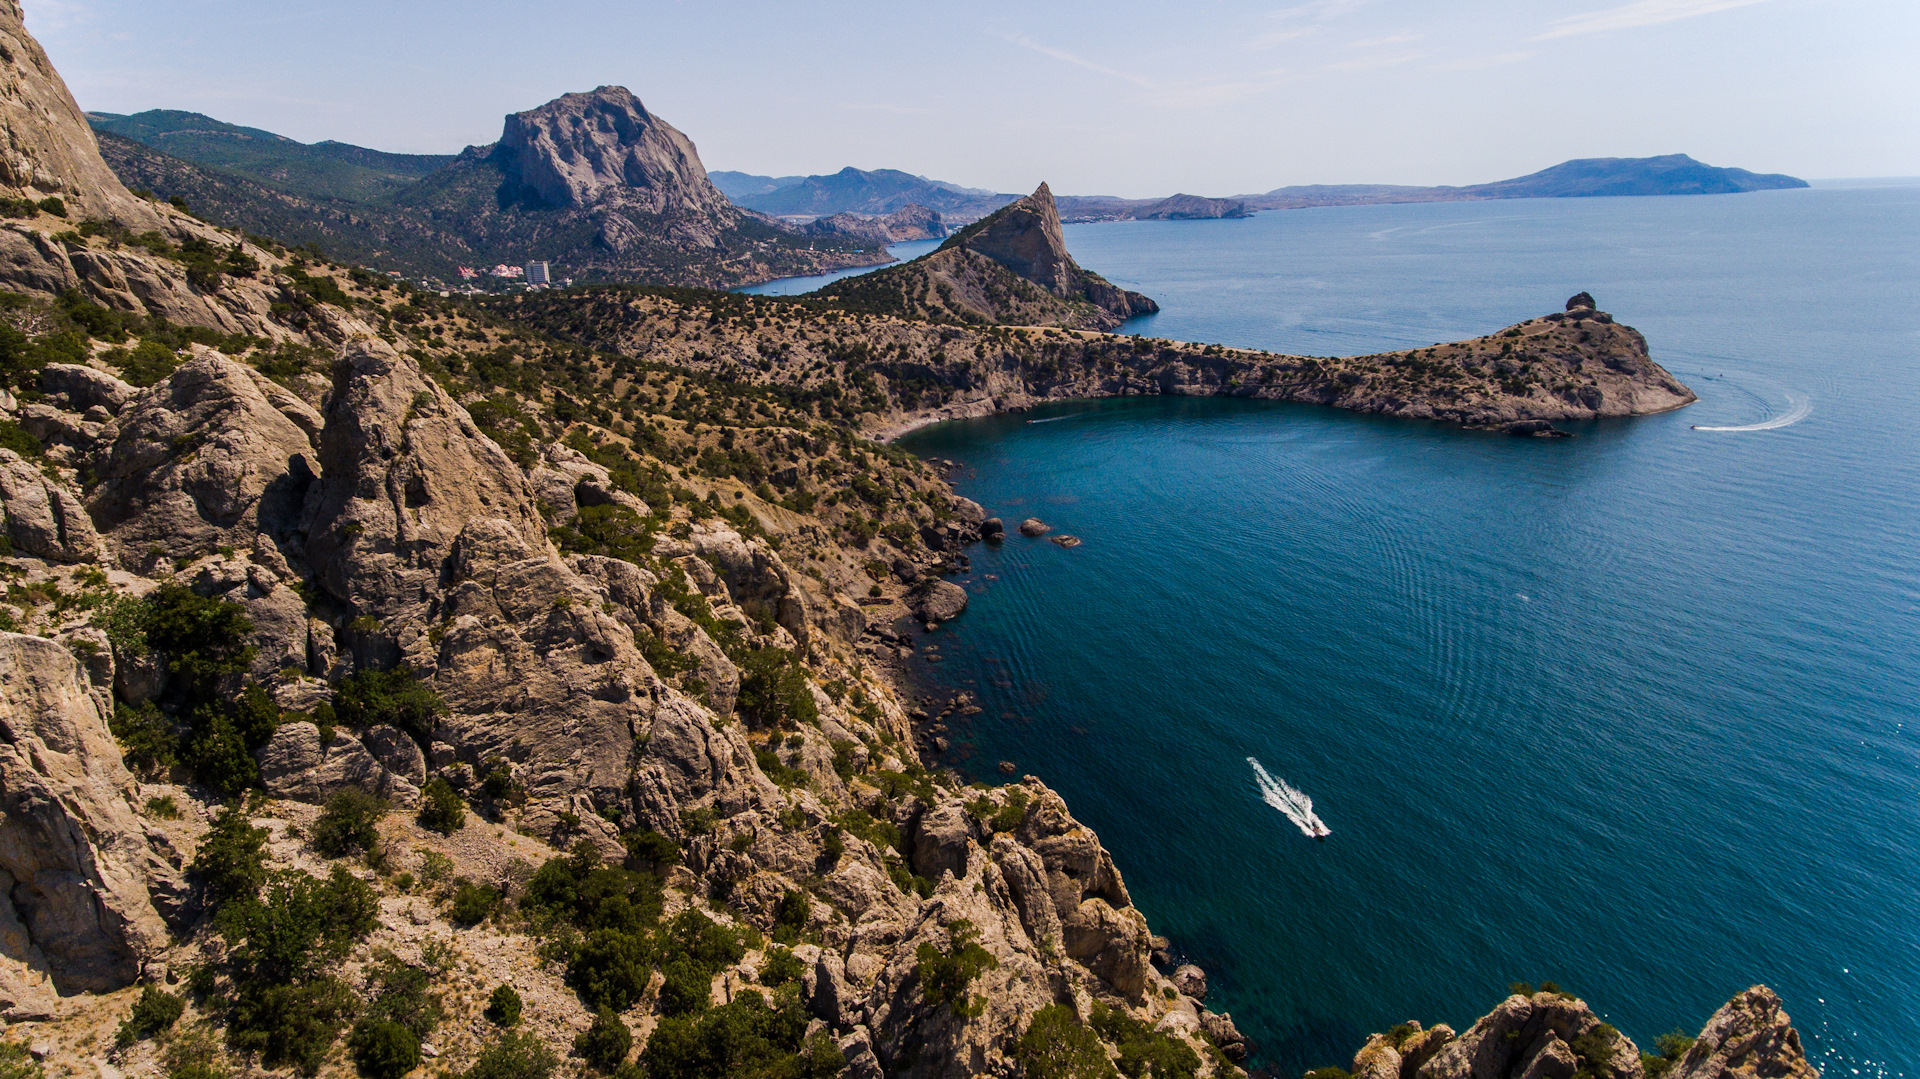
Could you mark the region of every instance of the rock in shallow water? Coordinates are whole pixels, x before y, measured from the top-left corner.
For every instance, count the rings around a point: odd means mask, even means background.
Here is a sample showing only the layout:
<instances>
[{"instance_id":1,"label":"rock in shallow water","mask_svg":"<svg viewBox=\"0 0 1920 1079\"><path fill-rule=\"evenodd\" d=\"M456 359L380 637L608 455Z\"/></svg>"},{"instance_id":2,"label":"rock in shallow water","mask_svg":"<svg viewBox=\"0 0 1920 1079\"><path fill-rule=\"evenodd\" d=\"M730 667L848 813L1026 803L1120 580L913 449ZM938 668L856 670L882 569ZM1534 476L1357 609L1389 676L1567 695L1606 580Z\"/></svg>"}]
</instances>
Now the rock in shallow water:
<instances>
[{"instance_id":1,"label":"rock in shallow water","mask_svg":"<svg viewBox=\"0 0 1920 1079\"><path fill-rule=\"evenodd\" d=\"M1041 537L1051 531L1051 527L1037 518L1028 518L1018 526L1018 530L1021 535L1029 537Z\"/></svg>"}]
</instances>

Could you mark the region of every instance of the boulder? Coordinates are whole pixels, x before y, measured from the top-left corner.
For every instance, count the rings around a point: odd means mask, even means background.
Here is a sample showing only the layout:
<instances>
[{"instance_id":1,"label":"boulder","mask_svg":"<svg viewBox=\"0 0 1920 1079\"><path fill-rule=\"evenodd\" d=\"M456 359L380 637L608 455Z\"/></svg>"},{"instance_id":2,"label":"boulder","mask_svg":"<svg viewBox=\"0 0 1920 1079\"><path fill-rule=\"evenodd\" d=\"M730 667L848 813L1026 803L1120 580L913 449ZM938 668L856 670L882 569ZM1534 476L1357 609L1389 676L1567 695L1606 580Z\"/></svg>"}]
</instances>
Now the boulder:
<instances>
[{"instance_id":1,"label":"boulder","mask_svg":"<svg viewBox=\"0 0 1920 1079\"><path fill-rule=\"evenodd\" d=\"M1576 294L1567 300L1565 306L1565 311L1573 311L1583 309L1592 311L1597 309L1596 300L1587 292L1583 291Z\"/></svg>"},{"instance_id":2,"label":"boulder","mask_svg":"<svg viewBox=\"0 0 1920 1079\"><path fill-rule=\"evenodd\" d=\"M4 504L6 537L17 552L68 563L99 561L105 550L79 496L13 451L0 448L0 503Z\"/></svg>"},{"instance_id":3,"label":"boulder","mask_svg":"<svg viewBox=\"0 0 1920 1079\"><path fill-rule=\"evenodd\" d=\"M0 946L11 983L31 982L30 970L48 976L60 993L116 990L137 980L144 960L169 944L155 898L169 906L186 893L177 869L158 850L133 807L137 788L109 731L106 694L95 690L79 660L59 644L43 638L0 632Z\"/></svg>"},{"instance_id":4,"label":"boulder","mask_svg":"<svg viewBox=\"0 0 1920 1079\"><path fill-rule=\"evenodd\" d=\"M339 790L355 788L400 802L408 802L420 794L417 786L383 766L359 739L337 731L332 741L323 747L318 729L312 722L298 721L281 725L269 741L256 752L263 785L272 796L319 805Z\"/></svg>"},{"instance_id":5,"label":"boulder","mask_svg":"<svg viewBox=\"0 0 1920 1079\"><path fill-rule=\"evenodd\" d=\"M1621 1033L1602 1023L1584 1002L1557 993L1543 992L1531 995L1511 995L1463 1035L1450 1041L1417 1070L1417 1079L1571 1079L1577 1070L1601 1079L1642 1079L1643 1071L1637 1047ZM1572 1049L1581 1045L1583 1055Z\"/></svg>"},{"instance_id":6,"label":"boulder","mask_svg":"<svg viewBox=\"0 0 1920 1079\"><path fill-rule=\"evenodd\" d=\"M915 617L926 623L943 623L960 615L968 607L968 596L964 588L956 584L930 577L925 579L908 592L905 598L906 604Z\"/></svg>"},{"instance_id":7,"label":"boulder","mask_svg":"<svg viewBox=\"0 0 1920 1079\"><path fill-rule=\"evenodd\" d=\"M996 540L1004 537L1006 529L1003 520L997 516L986 518L979 526L979 531L982 538L988 540Z\"/></svg>"},{"instance_id":8,"label":"boulder","mask_svg":"<svg viewBox=\"0 0 1920 1079\"><path fill-rule=\"evenodd\" d=\"M209 350L199 350L195 357L125 406L117 434L101 470L103 481L90 506L94 522L124 567L138 573L152 565L154 550L171 559L199 557L219 546L252 547L257 533L282 534L295 530L310 481L320 417L299 398L243 365Z\"/></svg>"},{"instance_id":9,"label":"boulder","mask_svg":"<svg viewBox=\"0 0 1920 1079\"><path fill-rule=\"evenodd\" d=\"M1176 989L1182 994L1195 1000L1204 1000L1208 990L1206 975L1201 968L1193 964L1183 964L1173 972L1171 979Z\"/></svg>"},{"instance_id":10,"label":"boulder","mask_svg":"<svg viewBox=\"0 0 1920 1079\"><path fill-rule=\"evenodd\" d=\"M1515 421L1502 425L1501 430L1506 434L1519 437L1559 438L1571 437L1569 433L1557 429L1550 421L1537 419Z\"/></svg>"},{"instance_id":11,"label":"boulder","mask_svg":"<svg viewBox=\"0 0 1920 1079\"><path fill-rule=\"evenodd\" d=\"M1051 531L1051 527L1037 518L1027 518L1018 526L1018 530L1021 535L1032 538L1043 536Z\"/></svg>"},{"instance_id":12,"label":"boulder","mask_svg":"<svg viewBox=\"0 0 1920 1079\"><path fill-rule=\"evenodd\" d=\"M1765 986L1754 986L1739 994L1716 1012L1670 1074L1670 1079L1818 1079L1819 1072L1807 1062L1801 1041L1777 994Z\"/></svg>"},{"instance_id":13,"label":"boulder","mask_svg":"<svg viewBox=\"0 0 1920 1079\"><path fill-rule=\"evenodd\" d=\"M140 393L139 389L110 374L87 366L67 364L48 364L41 370L41 389L48 394L64 395L70 410L83 413L96 406L104 408L110 415L118 415L127 403Z\"/></svg>"},{"instance_id":14,"label":"boulder","mask_svg":"<svg viewBox=\"0 0 1920 1079\"><path fill-rule=\"evenodd\" d=\"M363 737L363 743L380 764L397 776L417 786L423 786L426 780L426 761L424 753L413 738L399 729L388 725L379 725L371 728Z\"/></svg>"}]
</instances>

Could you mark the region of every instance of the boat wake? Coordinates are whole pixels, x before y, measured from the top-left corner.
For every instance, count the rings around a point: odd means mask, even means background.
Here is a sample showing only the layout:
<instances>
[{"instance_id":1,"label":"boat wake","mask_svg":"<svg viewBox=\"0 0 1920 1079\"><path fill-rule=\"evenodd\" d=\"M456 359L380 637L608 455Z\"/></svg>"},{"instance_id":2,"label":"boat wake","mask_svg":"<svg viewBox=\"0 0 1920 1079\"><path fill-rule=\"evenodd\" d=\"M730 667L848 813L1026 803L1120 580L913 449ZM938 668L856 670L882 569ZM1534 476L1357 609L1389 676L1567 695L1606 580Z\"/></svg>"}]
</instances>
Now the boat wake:
<instances>
[{"instance_id":1,"label":"boat wake","mask_svg":"<svg viewBox=\"0 0 1920 1079\"><path fill-rule=\"evenodd\" d=\"M1080 414L1071 414L1025 421L1029 424L1042 424L1062 421L1074 418Z\"/></svg>"},{"instance_id":2,"label":"boat wake","mask_svg":"<svg viewBox=\"0 0 1920 1079\"><path fill-rule=\"evenodd\" d=\"M1779 429L1793 425L1805 419L1812 411L1811 399L1798 398L1792 394L1786 394L1790 410L1781 416L1755 424L1732 426L1711 426L1693 425L1692 430L1714 432L1749 432Z\"/></svg>"},{"instance_id":3,"label":"boat wake","mask_svg":"<svg viewBox=\"0 0 1920 1079\"><path fill-rule=\"evenodd\" d=\"M1308 837L1319 839L1331 834L1330 830L1314 811L1312 800L1302 792L1268 773L1257 759L1250 757L1246 760L1252 766L1262 798L1268 805L1282 813Z\"/></svg>"}]
</instances>

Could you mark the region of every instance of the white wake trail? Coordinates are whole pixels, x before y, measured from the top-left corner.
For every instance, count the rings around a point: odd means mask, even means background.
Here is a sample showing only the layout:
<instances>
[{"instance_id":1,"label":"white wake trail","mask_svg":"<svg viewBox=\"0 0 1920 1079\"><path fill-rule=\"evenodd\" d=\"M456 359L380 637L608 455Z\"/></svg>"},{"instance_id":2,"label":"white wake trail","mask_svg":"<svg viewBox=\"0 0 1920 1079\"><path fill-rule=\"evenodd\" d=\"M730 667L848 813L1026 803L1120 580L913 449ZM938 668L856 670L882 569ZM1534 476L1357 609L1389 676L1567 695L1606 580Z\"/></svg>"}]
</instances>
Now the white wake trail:
<instances>
[{"instance_id":1,"label":"white wake trail","mask_svg":"<svg viewBox=\"0 0 1920 1079\"><path fill-rule=\"evenodd\" d=\"M1332 832L1314 812L1311 798L1295 788L1268 773L1257 759L1250 757L1246 759L1253 769L1263 801L1283 814L1306 835L1313 838L1323 838Z\"/></svg>"},{"instance_id":2,"label":"white wake trail","mask_svg":"<svg viewBox=\"0 0 1920 1079\"><path fill-rule=\"evenodd\" d=\"M1790 408L1787 413L1769 420L1754 424L1734 426L1711 426L1693 425L1692 430L1714 432L1747 432L1771 430L1787 427L1804 420L1812 411L1811 399L1800 399L1791 394L1786 394Z\"/></svg>"}]
</instances>

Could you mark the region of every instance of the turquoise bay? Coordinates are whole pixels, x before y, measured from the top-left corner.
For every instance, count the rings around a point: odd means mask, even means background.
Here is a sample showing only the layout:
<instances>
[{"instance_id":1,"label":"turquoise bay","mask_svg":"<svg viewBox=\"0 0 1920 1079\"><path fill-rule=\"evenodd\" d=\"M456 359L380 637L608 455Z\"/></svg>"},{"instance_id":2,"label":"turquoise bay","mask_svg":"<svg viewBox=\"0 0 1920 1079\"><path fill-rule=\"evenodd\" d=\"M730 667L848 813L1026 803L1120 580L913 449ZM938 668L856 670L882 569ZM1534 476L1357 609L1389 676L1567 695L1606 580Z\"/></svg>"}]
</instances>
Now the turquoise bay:
<instances>
[{"instance_id":1,"label":"turquoise bay","mask_svg":"<svg viewBox=\"0 0 1920 1079\"><path fill-rule=\"evenodd\" d=\"M1471 1023L1516 980L1558 980L1643 1044L1674 1026L1694 1030L1726 997L1756 981L1775 986L1828 1075L1909 1075L1920 1065L1920 915L1920 559L1913 550L1920 474L1909 431L1920 404L1920 189L1817 190L1722 197L1546 200L1266 213L1247 221L1072 226L1068 242L1081 262L1160 301L1164 311L1130 330L1314 354L1369 352L1468 337L1551 309L1580 289L1648 336L1656 358L1701 394L1700 404L1663 416L1573 426L1575 439L1535 441L1288 405L1202 398L1081 402L916 431L907 448L961 463L955 486L1010 521L1033 515L1086 541L1074 549L1022 538L973 550L969 612L933 636L943 662L921 669L930 681L976 692L985 711L953 732L958 766L991 782L1002 759L1053 784L1109 846L1152 925L1212 976L1215 998L1261 1046L1255 1063L1283 1073L1346 1060L1367 1033L1401 1021ZM1333 836L1316 843L1262 801L1248 757L1309 795ZM1693 430L1795 418L1789 425L1744 433Z\"/></svg>"}]
</instances>

